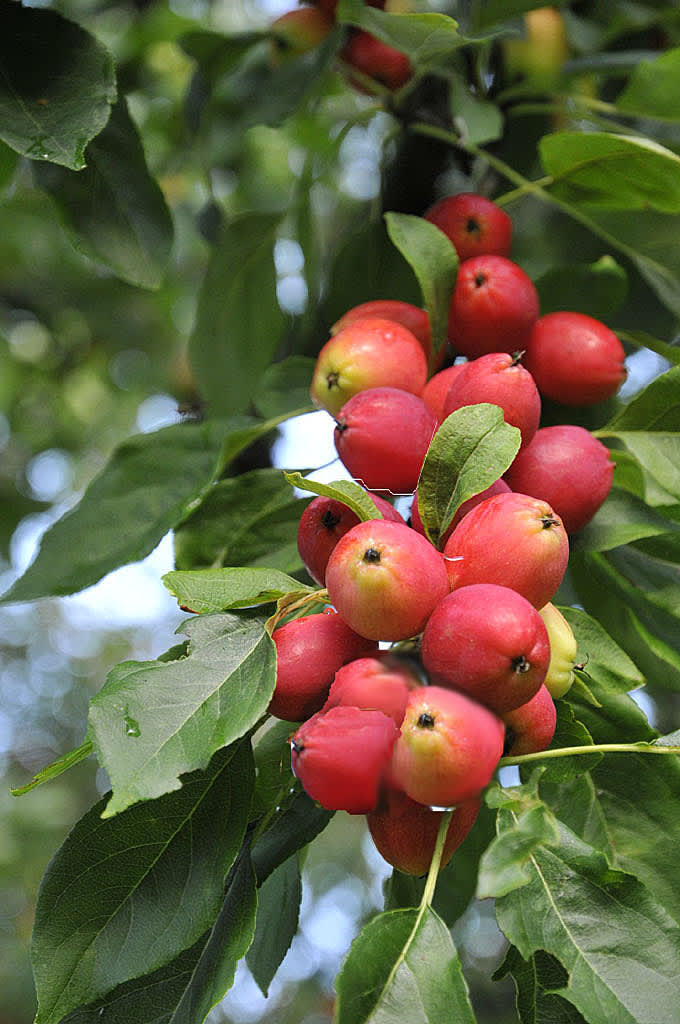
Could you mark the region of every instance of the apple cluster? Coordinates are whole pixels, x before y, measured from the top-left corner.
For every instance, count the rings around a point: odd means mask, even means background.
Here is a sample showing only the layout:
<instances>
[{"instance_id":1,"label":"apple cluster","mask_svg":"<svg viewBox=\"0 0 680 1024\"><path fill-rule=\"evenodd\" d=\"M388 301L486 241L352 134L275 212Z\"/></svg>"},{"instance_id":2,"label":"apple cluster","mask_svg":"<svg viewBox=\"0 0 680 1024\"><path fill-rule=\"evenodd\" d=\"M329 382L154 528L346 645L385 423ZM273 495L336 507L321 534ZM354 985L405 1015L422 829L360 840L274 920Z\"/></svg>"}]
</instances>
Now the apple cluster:
<instances>
[{"instance_id":1,"label":"apple cluster","mask_svg":"<svg viewBox=\"0 0 680 1024\"><path fill-rule=\"evenodd\" d=\"M374 501L375 518L365 521L338 499L318 496L309 503L299 523L298 550L311 577L327 591L328 609L280 624L272 633L277 652L277 681L269 712L287 721L301 722L291 739L292 767L308 794L326 808L366 815L375 844L390 864L416 875L428 870L443 808L454 808L444 851L445 863L475 822L483 792L504 755L515 756L545 749L554 738L557 699L566 693L573 678L577 644L568 622L552 602L567 568L570 535L588 522L610 491L613 467L607 448L576 424L540 427L542 394L574 406L601 401L615 393L625 376L622 345L605 324L576 312L541 314L535 287L523 270L509 259L512 225L507 214L486 198L465 192L440 201L424 215L454 243L461 263L450 309L448 350L434 354L427 312L397 300L378 300L352 308L334 326L318 357L310 388L313 400L335 418L335 445L341 461ZM480 403L496 404L522 437L519 451L504 477L462 504L436 547L425 531L419 511L417 485L422 465L440 425L459 408ZM389 499L395 495L413 495L408 523Z\"/></svg>"}]
</instances>

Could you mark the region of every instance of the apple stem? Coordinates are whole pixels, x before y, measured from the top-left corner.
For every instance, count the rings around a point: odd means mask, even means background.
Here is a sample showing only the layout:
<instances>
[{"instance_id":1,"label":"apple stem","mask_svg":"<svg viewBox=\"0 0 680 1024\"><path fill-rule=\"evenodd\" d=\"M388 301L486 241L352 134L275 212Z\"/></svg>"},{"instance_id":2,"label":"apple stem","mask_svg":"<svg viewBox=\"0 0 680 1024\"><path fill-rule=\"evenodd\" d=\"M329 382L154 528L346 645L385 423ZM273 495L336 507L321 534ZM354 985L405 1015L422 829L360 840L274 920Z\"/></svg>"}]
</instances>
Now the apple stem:
<instances>
[{"instance_id":1,"label":"apple stem","mask_svg":"<svg viewBox=\"0 0 680 1024\"><path fill-rule=\"evenodd\" d=\"M502 757L498 763L500 767L523 764L535 761L584 754L620 752L650 754L680 754L680 746L667 746L643 742L637 743L625 743L597 744L558 748L522 755Z\"/></svg>"},{"instance_id":2,"label":"apple stem","mask_svg":"<svg viewBox=\"0 0 680 1024\"><path fill-rule=\"evenodd\" d=\"M419 908L422 911L431 904L439 871L447 834L453 812L453 808L443 812L432 858Z\"/></svg>"}]
</instances>

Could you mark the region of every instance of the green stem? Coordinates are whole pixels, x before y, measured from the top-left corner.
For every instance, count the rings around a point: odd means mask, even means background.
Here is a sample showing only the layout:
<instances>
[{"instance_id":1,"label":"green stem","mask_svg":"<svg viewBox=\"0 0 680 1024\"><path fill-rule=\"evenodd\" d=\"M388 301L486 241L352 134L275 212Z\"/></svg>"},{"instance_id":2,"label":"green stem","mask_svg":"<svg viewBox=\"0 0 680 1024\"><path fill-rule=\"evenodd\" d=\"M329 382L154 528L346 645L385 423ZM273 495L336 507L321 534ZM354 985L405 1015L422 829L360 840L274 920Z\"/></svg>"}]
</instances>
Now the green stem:
<instances>
[{"instance_id":1,"label":"green stem","mask_svg":"<svg viewBox=\"0 0 680 1024\"><path fill-rule=\"evenodd\" d=\"M431 904L440 867L447 833L451 820L453 808L442 813L442 816L432 858L419 908L421 914Z\"/></svg>"},{"instance_id":2,"label":"green stem","mask_svg":"<svg viewBox=\"0 0 680 1024\"><path fill-rule=\"evenodd\" d=\"M628 753L657 754L680 754L680 746L663 746L643 742L639 743L620 743L587 745L570 747L558 748L522 755L502 757L499 762L500 767L523 764L536 761L583 754L621 752Z\"/></svg>"}]
</instances>

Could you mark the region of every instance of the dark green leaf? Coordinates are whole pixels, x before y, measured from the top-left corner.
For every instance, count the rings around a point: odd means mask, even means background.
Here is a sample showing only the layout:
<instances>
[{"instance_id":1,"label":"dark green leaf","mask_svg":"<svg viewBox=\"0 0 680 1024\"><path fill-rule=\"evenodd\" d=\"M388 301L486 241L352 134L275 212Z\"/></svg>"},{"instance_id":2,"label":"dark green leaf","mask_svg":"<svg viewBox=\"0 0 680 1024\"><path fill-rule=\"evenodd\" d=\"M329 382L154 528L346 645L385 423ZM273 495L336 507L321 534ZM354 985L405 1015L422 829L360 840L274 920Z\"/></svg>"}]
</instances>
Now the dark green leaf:
<instances>
[{"instance_id":1,"label":"dark green leaf","mask_svg":"<svg viewBox=\"0 0 680 1024\"><path fill-rule=\"evenodd\" d=\"M421 217L396 213L385 213L385 219L388 232L392 241L412 267L422 291L423 303L429 314L430 319L433 357L438 353L447 338L450 304L458 269L458 255L448 237L438 228Z\"/></svg>"},{"instance_id":2,"label":"dark green leaf","mask_svg":"<svg viewBox=\"0 0 680 1024\"><path fill-rule=\"evenodd\" d=\"M254 772L248 743L242 743L219 753L206 769L184 779L182 788L155 801L143 803L112 820L101 820L105 799L89 811L75 827L52 862L43 882L36 912L33 943L33 962L39 1002L38 1024L57 1024L66 1013L107 993L124 982L162 966L195 941L213 921L221 903L225 875L239 850L246 826Z\"/></svg>"},{"instance_id":3,"label":"dark green leaf","mask_svg":"<svg viewBox=\"0 0 680 1024\"><path fill-rule=\"evenodd\" d=\"M496 834L495 826L496 814L483 802L476 820L470 832L449 862L439 873L432 906L450 928L464 912L475 894L480 864L480 858Z\"/></svg>"},{"instance_id":4,"label":"dark green leaf","mask_svg":"<svg viewBox=\"0 0 680 1024\"><path fill-rule=\"evenodd\" d=\"M668 102L668 97L680 93L680 48L674 48L652 59L640 61L633 69L627 84L615 102L619 110L639 116L674 121L680 120L680 112L674 104Z\"/></svg>"},{"instance_id":5,"label":"dark green leaf","mask_svg":"<svg viewBox=\"0 0 680 1024\"><path fill-rule=\"evenodd\" d=\"M296 852L313 840L326 826L333 816L334 812L326 810L311 800L304 791L293 792L292 798L285 802L253 846L252 858L259 886L263 883L276 868Z\"/></svg>"},{"instance_id":6,"label":"dark green leaf","mask_svg":"<svg viewBox=\"0 0 680 1024\"><path fill-rule=\"evenodd\" d=\"M574 310L607 321L625 300L628 288L628 277L625 269L608 254L593 263L570 263L552 267L535 282L540 301L541 316L555 311Z\"/></svg>"},{"instance_id":7,"label":"dark green leaf","mask_svg":"<svg viewBox=\"0 0 680 1024\"><path fill-rule=\"evenodd\" d=\"M405 14L388 13L363 4L362 0L340 0L337 10L337 17L340 22L351 24L363 29L394 48L406 53L416 67L424 67L444 61L460 47L466 45L469 41L457 33L457 24L452 18L439 13Z\"/></svg>"},{"instance_id":8,"label":"dark green leaf","mask_svg":"<svg viewBox=\"0 0 680 1024\"><path fill-rule=\"evenodd\" d=\"M516 1004L521 1024L587 1024L584 1017L571 1005L551 990L564 983L562 976L566 973L555 959L540 951L525 961L514 947L508 949L504 962L493 975L494 980L499 980L510 974L514 981L517 993ZM552 966L557 963L557 970Z\"/></svg>"},{"instance_id":9,"label":"dark green leaf","mask_svg":"<svg viewBox=\"0 0 680 1024\"><path fill-rule=\"evenodd\" d=\"M356 938L336 982L337 995L336 1024L404 1024L449 1024L453 1019L458 1024L474 1024L475 1019L458 955L446 925L430 907L419 909L405 909L386 912L375 917Z\"/></svg>"},{"instance_id":10,"label":"dark green leaf","mask_svg":"<svg viewBox=\"0 0 680 1024\"><path fill-rule=\"evenodd\" d=\"M215 614L190 619L181 628L191 640L187 657L173 662L123 662L111 671L102 690L91 701L89 718L90 732L99 759L111 778L113 793L103 814L109 818L139 800L148 800L180 787L180 775L204 766L216 750L244 735L267 709L275 683L275 649L262 619L253 615Z\"/></svg>"},{"instance_id":11,"label":"dark green leaf","mask_svg":"<svg viewBox=\"0 0 680 1024\"><path fill-rule=\"evenodd\" d=\"M37 181L55 200L77 247L90 257L109 266L118 277L140 287L157 288L162 281L173 240L172 220L159 186L149 173L137 130L128 112L126 101L122 98L113 108L106 126L86 150L87 168L79 173L48 164L41 164L36 169Z\"/></svg>"},{"instance_id":12,"label":"dark green leaf","mask_svg":"<svg viewBox=\"0 0 680 1024\"><path fill-rule=\"evenodd\" d=\"M208 407L211 416L226 416L247 409L276 350L285 324L285 317L277 301L273 247L281 215L251 214L225 226L214 250L199 294L196 321L189 345L189 354L199 390Z\"/></svg>"},{"instance_id":13,"label":"dark green leaf","mask_svg":"<svg viewBox=\"0 0 680 1024\"><path fill-rule=\"evenodd\" d=\"M429 537L436 546L462 502L482 491L501 476L510 465L520 447L521 437L518 429L505 423L502 410L497 406L485 403L458 409L441 424L431 443L421 471L418 487L418 506L422 521Z\"/></svg>"},{"instance_id":14,"label":"dark green leaf","mask_svg":"<svg viewBox=\"0 0 680 1024\"><path fill-rule=\"evenodd\" d=\"M680 524L668 519L643 501L626 491L613 488L604 504L586 526L578 534L572 546L580 549L594 551L605 551L644 538L680 532ZM676 472L666 461L665 468L677 476L680 485L680 472ZM656 455L659 450L656 444L646 446ZM660 435L668 438L674 435ZM656 439L658 435L648 435ZM634 441L631 447L636 448Z\"/></svg>"},{"instance_id":15,"label":"dark green leaf","mask_svg":"<svg viewBox=\"0 0 680 1024\"><path fill-rule=\"evenodd\" d=\"M188 571L171 571L163 576L163 581L168 590L176 597L180 606L195 613L218 612L270 603L291 592L305 591L312 592L313 588L305 587L296 580L274 569L258 568L225 568Z\"/></svg>"},{"instance_id":16,"label":"dark green leaf","mask_svg":"<svg viewBox=\"0 0 680 1024\"><path fill-rule=\"evenodd\" d=\"M246 958L252 974L263 994L267 996L270 985L288 949L297 930L302 889L298 856L292 856L275 870L261 886L258 895L258 908L254 939Z\"/></svg>"},{"instance_id":17,"label":"dark green leaf","mask_svg":"<svg viewBox=\"0 0 680 1024\"><path fill-rule=\"evenodd\" d=\"M51 161L79 171L85 166L85 149L89 141L104 128L116 96L114 64L111 54L90 33L53 11L25 7L11 0L0 0L0 16L3 31L0 40L0 137L17 152L34 159Z\"/></svg>"},{"instance_id":18,"label":"dark green leaf","mask_svg":"<svg viewBox=\"0 0 680 1024\"><path fill-rule=\"evenodd\" d=\"M256 776L255 792L253 799L253 816L261 816L268 812L282 800L291 790L295 781L291 768L291 751L290 746L291 722L275 721L272 717L254 749Z\"/></svg>"},{"instance_id":19,"label":"dark green leaf","mask_svg":"<svg viewBox=\"0 0 680 1024\"><path fill-rule=\"evenodd\" d=\"M310 395L310 385L316 361L310 357L300 356L292 356L282 361L271 365L263 373L258 391L252 400L259 414L267 418L272 418L296 412L313 411Z\"/></svg>"},{"instance_id":20,"label":"dark green leaf","mask_svg":"<svg viewBox=\"0 0 680 1024\"><path fill-rule=\"evenodd\" d=\"M334 481L328 484L306 478L300 472L284 472L283 475L289 484L304 491L328 497L341 502L346 505L363 521L383 518L369 493L360 486L352 481L342 480Z\"/></svg>"}]
</instances>

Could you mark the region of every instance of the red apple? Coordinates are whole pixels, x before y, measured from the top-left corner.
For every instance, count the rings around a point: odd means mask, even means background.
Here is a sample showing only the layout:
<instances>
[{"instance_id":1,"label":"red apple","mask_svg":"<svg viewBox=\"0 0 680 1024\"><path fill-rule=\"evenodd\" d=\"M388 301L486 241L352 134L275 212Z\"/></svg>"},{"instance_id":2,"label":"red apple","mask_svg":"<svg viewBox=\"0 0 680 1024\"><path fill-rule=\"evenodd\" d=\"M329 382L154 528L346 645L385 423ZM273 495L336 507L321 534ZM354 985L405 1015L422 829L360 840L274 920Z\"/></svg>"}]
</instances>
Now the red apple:
<instances>
[{"instance_id":1,"label":"red apple","mask_svg":"<svg viewBox=\"0 0 680 1024\"><path fill-rule=\"evenodd\" d=\"M480 403L490 403L502 408L505 422L520 429L523 445L527 445L538 429L541 411L540 397L532 376L520 363L518 357L504 352L494 352L468 362L461 373L455 378L444 402L444 418L459 408Z\"/></svg>"},{"instance_id":2,"label":"red apple","mask_svg":"<svg viewBox=\"0 0 680 1024\"><path fill-rule=\"evenodd\" d=\"M531 330L539 314L538 294L528 275L516 264L502 256L490 254L474 257L461 264L451 302L449 324L449 338L457 352L472 358L499 351L510 353L526 349Z\"/></svg>"},{"instance_id":3,"label":"red apple","mask_svg":"<svg viewBox=\"0 0 680 1024\"><path fill-rule=\"evenodd\" d=\"M412 72L410 61L406 54L390 46L371 34L359 29L354 29L340 53L340 58L346 65L379 82L390 90L397 90L410 79ZM364 85L350 74L349 81L361 91L366 91Z\"/></svg>"},{"instance_id":4,"label":"red apple","mask_svg":"<svg viewBox=\"0 0 680 1024\"><path fill-rule=\"evenodd\" d=\"M361 522L340 539L330 557L326 572L326 582L330 600L350 627L371 639L389 641L404 640L421 632L434 607L449 590L447 575L443 557L427 540L405 525L384 520Z\"/></svg>"},{"instance_id":5,"label":"red apple","mask_svg":"<svg viewBox=\"0 0 680 1024\"><path fill-rule=\"evenodd\" d=\"M563 424L539 429L530 443L519 452L505 475L505 479L513 490L518 490L547 501L561 518L568 533L575 533L588 523L605 500L612 486L614 464L606 447L586 429L572 424Z\"/></svg>"},{"instance_id":6,"label":"red apple","mask_svg":"<svg viewBox=\"0 0 680 1024\"><path fill-rule=\"evenodd\" d=\"M340 705L379 710L393 719L397 727L401 725L409 692L418 686L422 686L423 680L419 673L404 660L385 652L380 652L377 656L356 659L343 666L336 673L323 710Z\"/></svg>"},{"instance_id":7,"label":"red apple","mask_svg":"<svg viewBox=\"0 0 680 1024\"><path fill-rule=\"evenodd\" d=\"M429 363L431 348L431 336L429 314L423 309L405 301L386 299L367 301L351 308L330 328L333 335L360 319L364 319L368 317L376 317L398 322L408 329L418 339ZM440 353L440 362L445 357L445 346Z\"/></svg>"},{"instance_id":8,"label":"red apple","mask_svg":"<svg viewBox=\"0 0 680 1024\"><path fill-rule=\"evenodd\" d=\"M426 384L421 396L424 403L437 418L440 424L445 417L444 412L444 404L452 385L465 368L466 363L458 363L444 369L433 375Z\"/></svg>"},{"instance_id":9,"label":"red apple","mask_svg":"<svg viewBox=\"0 0 680 1024\"><path fill-rule=\"evenodd\" d=\"M556 711L553 699L546 686L542 685L534 696L525 704L502 715L506 730L506 738L504 750L504 756L515 756L537 752L547 749L552 741L556 726Z\"/></svg>"},{"instance_id":10,"label":"red apple","mask_svg":"<svg viewBox=\"0 0 680 1024\"><path fill-rule=\"evenodd\" d=\"M493 254L508 257L510 251L512 235L512 222L508 214L493 202L483 196L473 193L460 193L443 198L431 206L424 215L425 219L439 227L449 238L457 250L461 263L472 257L487 254Z\"/></svg>"}]
</instances>

